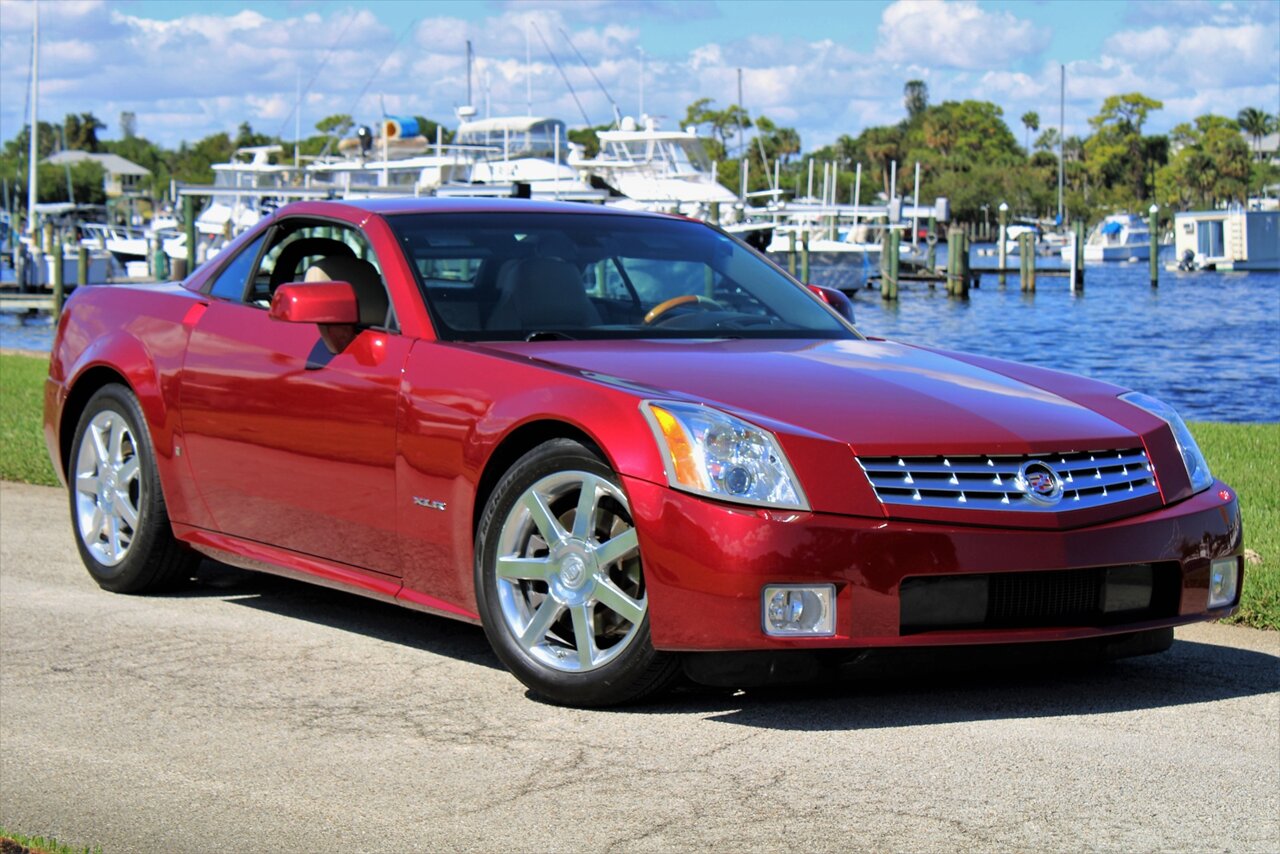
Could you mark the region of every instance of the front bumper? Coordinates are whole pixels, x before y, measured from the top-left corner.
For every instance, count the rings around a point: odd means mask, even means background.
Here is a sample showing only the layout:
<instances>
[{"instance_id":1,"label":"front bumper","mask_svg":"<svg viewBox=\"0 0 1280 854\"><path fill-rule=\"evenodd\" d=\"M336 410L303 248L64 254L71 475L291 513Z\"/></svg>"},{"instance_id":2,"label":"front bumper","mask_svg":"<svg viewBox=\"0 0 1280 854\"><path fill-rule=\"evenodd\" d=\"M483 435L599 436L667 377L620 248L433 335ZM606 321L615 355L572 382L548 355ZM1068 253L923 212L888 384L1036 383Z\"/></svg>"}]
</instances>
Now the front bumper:
<instances>
[{"instance_id":1,"label":"front bumper","mask_svg":"<svg viewBox=\"0 0 1280 854\"><path fill-rule=\"evenodd\" d=\"M652 640L662 650L711 651L987 644L1088 638L1166 627L1230 615L1236 604L1211 610L1207 608L1210 565L1212 559L1243 554L1242 528L1235 494L1221 483L1173 506L1109 523L1065 531L969 527L736 507L696 497L646 481L623 477L644 556ZM1174 602L1158 616L1104 625L1070 623L1024 627L902 632L901 624L901 582L910 577L1033 572L1166 563L1175 576ZM830 638L780 638L766 636L761 627L761 591L767 583L834 583L836 587L836 633Z\"/></svg>"}]
</instances>

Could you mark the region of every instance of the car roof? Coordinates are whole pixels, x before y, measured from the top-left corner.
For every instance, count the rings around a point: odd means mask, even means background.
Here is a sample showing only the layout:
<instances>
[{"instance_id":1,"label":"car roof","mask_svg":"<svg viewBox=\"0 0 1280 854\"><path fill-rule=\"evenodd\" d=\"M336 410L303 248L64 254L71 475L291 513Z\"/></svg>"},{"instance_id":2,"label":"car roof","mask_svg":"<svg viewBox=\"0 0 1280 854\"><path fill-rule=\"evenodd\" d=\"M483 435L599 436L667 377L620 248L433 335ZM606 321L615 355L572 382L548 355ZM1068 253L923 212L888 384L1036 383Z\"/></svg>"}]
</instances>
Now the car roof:
<instances>
[{"instance_id":1,"label":"car roof","mask_svg":"<svg viewBox=\"0 0 1280 854\"><path fill-rule=\"evenodd\" d=\"M285 215L292 213L292 209L305 207L308 213L318 213L321 207L339 206L384 216L437 213L566 213L615 216L642 216L671 219L669 215L611 208L574 202L564 202L506 198L474 198L397 197L387 198L354 199L328 202L323 201L299 202L281 208L279 213Z\"/></svg>"}]
</instances>

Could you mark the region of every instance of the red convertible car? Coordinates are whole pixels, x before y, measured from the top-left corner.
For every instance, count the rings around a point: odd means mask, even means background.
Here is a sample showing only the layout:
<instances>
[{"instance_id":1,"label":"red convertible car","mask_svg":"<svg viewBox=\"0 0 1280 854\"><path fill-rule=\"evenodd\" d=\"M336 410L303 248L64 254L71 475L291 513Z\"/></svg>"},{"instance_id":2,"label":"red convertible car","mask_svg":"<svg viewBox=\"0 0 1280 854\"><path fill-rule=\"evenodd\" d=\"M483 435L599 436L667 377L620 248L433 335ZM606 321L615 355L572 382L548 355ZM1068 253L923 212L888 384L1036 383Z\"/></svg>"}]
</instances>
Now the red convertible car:
<instances>
[{"instance_id":1,"label":"red convertible car","mask_svg":"<svg viewBox=\"0 0 1280 854\"><path fill-rule=\"evenodd\" d=\"M1108 639L1127 654L1168 648L1175 625L1229 615L1242 581L1242 529L1235 495L1214 477L1179 415L1157 400L1097 381L997 360L864 337L818 296L717 228L681 218L519 200L398 200L299 203L281 209L179 284L79 288L60 318L45 395L47 447L68 488L75 541L91 575L104 589L135 594L186 580L199 557L301 578L482 625L498 657L534 692L555 702L593 706L624 702L658 691L680 673L720 684L813 672L806 661L840 662L870 648Z\"/></svg>"}]
</instances>

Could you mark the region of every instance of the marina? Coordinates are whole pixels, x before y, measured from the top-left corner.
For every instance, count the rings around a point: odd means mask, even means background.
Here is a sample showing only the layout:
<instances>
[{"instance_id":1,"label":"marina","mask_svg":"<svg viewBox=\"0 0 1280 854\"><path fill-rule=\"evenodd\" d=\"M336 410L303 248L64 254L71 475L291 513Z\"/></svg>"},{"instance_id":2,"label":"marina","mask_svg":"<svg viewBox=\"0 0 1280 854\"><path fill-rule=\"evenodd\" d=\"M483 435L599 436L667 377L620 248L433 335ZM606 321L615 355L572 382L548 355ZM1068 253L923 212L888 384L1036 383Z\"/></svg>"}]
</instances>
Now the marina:
<instances>
[{"instance_id":1,"label":"marina","mask_svg":"<svg viewBox=\"0 0 1280 854\"><path fill-rule=\"evenodd\" d=\"M1149 287L1147 263L1093 265L1085 291L1072 293L1066 275L1043 278L1034 294L1023 293L1014 276L1002 288L995 275L985 274L967 300L950 297L944 289L921 282L904 282L904 298L885 302L876 287L852 289L858 329L866 335L974 353L1087 375L1166 399L1193 421L1280 421L1280 272L1164 272L1158 290ZM30 317L2 310L0 314L0 348L48 351L54 326L47 313ZM814 264L810 276L817 285L832 281L848 271ZM973 246L973 268L982 271L988 256L978 254L987 244Z\"/></svg>"}]
</instances>

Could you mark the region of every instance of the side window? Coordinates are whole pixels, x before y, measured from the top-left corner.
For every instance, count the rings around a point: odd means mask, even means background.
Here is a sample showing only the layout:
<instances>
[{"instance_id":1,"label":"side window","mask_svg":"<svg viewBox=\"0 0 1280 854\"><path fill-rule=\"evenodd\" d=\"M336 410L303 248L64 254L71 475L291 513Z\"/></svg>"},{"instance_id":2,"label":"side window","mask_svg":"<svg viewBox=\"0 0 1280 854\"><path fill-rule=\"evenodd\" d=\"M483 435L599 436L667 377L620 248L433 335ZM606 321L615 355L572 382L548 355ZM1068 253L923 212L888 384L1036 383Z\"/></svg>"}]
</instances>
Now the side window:
<instances>
[{"instance_id":1,"label":"side window","mask_svg":"<svg viewBox=\"0 0 1280 854\"><path fill-rule=\"evenodd\" d=\"M287 283L338 279L348 281L355 289L362 325L396 331L397 325L379 263L366 238L358 229L328 222L291 218L283 221L271 232L272 237L254 277L248 284L248 293L243 297L249 304L265 309L270 307L272 297L280 286Z\"/></svg>"},{"instance_id":2,"label":"side window","mask_svg":"<svg viewBox=\"0 0 1280 854\"><path fill-rule=\"evenodd\" d=\"M244 299L248 281L266 236L266 233L242 249L238 256L231 261L216 278L210 290L212 296L230 300L240 301Z\"/></svg>"}]
</instances>

